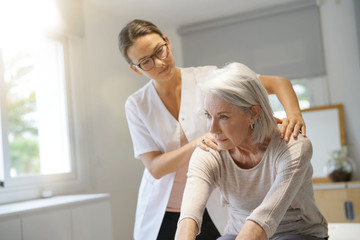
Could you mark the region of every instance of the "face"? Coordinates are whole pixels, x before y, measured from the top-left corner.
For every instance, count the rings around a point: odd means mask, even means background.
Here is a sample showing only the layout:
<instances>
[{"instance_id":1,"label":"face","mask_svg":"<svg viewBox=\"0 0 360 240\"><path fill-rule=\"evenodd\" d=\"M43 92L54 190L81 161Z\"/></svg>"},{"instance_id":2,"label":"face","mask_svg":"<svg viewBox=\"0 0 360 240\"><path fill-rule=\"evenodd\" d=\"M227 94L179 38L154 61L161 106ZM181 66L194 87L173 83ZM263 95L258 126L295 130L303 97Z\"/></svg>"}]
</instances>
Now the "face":
<instances>
[{"instance_id":1,"label":"face","mask_svg":"<svg viewBox=\"0 0 360 240\"><path fill-rule=\"evenodd\" d=\"M140 75L144 74L149 78L158 81L169 80L174 76L175 72L175 63L174 58L171 51L172 47L166 36L164 41L159 34L149 34L144 36L137 38L134 44L128 48L127 53L133 64L137 65L142 62L144 58L153 56L155 62L155 66L149 71L145 71L140 68L136 66L130 65L131 69ZM162 45L168 42L169 54L167 58L160 59L153 55L158 52Z\"/></svg>"},{"instance_id":2,"label":"face","mask_svg":"<svg viewBox=\"0 0 360 240\"><path fill-rule=\"evenodd\" d=\"M205 100L205 113L207 118L208 130L212 133L215 138L217 142L219 147L224 150L228 150L232 149L237 146L244 146L251 143L251 133L250 126L253 122L250 112L245 112L238 107L225 101L212 93L207 93Z\"/></svg>"}]
</instances>

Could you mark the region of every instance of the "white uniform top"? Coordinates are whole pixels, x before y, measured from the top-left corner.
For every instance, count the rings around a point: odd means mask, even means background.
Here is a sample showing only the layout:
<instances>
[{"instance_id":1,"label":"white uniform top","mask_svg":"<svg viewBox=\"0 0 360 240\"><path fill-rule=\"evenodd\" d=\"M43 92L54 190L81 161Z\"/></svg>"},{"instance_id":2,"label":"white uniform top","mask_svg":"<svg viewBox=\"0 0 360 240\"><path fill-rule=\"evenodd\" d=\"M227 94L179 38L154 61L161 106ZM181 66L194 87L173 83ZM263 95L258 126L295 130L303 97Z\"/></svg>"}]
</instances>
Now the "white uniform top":
<instances>
[{"instance_id":1,"label":"white uniform top","mask_svg":"<svg viewBox=\"0 0 360 240\"><path fill-rule=\"evenodd\" d=\"M180 148L180 124L189 142L199 137L207 132L206 121L203 106L204 96L197 84L202 81L206 81L208 74L217 67L212 66L181 69L182 82L181 103L179 115L179 119L175 119L167 109L156 92L152 80L128 98L125 105L126 115L133 144L134 150L135 158L139 158L141 154L153 151L159 151L163 153L169 152ZM134 233L134 239L149 240L156 239L161 225L173 184L175 172L168 174L160 179L154 179L145 167L140 187L137 205ZM226 212L219 210L220 206L219 194L213 198L213 202L219 207L215 207L217 214L222 214L226 219ZM221 233L224 222L221 217L218 217L220 224L213 220ZM209 206L209 214L215 214Z\"/></svg>"}]
</instances>

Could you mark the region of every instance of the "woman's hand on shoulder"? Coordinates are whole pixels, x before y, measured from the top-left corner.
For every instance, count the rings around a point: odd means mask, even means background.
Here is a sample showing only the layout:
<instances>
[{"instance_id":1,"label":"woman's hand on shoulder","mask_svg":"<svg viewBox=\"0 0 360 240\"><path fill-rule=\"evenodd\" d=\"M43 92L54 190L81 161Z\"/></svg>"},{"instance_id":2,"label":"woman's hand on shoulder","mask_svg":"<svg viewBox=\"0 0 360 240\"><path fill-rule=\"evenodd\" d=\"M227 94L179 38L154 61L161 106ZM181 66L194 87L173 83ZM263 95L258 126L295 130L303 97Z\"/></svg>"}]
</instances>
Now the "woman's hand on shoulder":
<instances>
[{"instance_id":1,"label":"woman's hand on shoulder","mask_svg":"<svg viewBox=\"0 0 360 240\"><path fill-rule=\"evenodd\" d=\"M210 149L210 148L215 150L217 151L221 151L221 149L219 148L215 139L211 133L207 133L201 137L197 139L196 140L196 146L204 150L205 151L209 151Z\"/></svg>"},{"instance_id":2,"label":"woman's hand on shoulder","mask_svg":"<svg viewBox=\"0 0 360 240\"><path fill-rule=\"evenodd\" d=\"M292 135L295 138L301 133L305 138L306 134L306 126L301 114L292 114L294 115L290 115L286 118L281 119L276 119L277 123L281 123L280 134L281 137L286 141L288 141Z\"/></svg>"}]
</instances>

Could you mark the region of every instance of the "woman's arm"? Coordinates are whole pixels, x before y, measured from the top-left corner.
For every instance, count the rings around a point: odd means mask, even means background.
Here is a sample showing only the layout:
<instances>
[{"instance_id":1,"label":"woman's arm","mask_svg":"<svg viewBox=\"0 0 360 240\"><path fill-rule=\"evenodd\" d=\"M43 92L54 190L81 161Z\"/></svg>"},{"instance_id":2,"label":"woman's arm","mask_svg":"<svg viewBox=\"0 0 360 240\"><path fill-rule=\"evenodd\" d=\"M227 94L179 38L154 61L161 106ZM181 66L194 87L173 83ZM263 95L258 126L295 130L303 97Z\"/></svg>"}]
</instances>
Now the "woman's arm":
<instances>
[{"instance_id":1,"label":"woman's arm","mask_svg":"<svg viewBox=\"0 0 360 240\"><path fill-rule=\"evenodd\" d=\"M215 176L218 169L219 153L215 151L206 152L198 148L194 152L190 161L187 180L184 192L178 226L175 239L179 240L188 239L194 240L199 232L202 224L204 209L205 211L206 204L211 193L215 187Z\"/></svg>"},{"instance_id":2,"label":"woman's arm","mask_svg":"<svg viewBox=\"0 0 360 240\"><path fill-rule=\"evenodd\" d=\"M169 173L175 172L183 166L188 163L192 153L194 150L196 145L191 142L187 144L180 148L170 152L164 153L157 151L150 152L146 153L140 155L140 158L144 165L150 173L154 178L159 179Z\"/></svg>"},{"instance_id":3,"label":"woman's arm","mask_svg":"<svg viewBox=\"0 0 360 240\"><path fill-rule=\"evenodd\" d=\"M206 139L207 142L212 142L208 139L212 138L211 134L208 133L198 138L171 152L163 153L159 151L155 151L146 153L140 155L141 160L145 166L154 178L159 179L165 175L176 171L189 162L191 156L193 152L196 148L202 141L202 139ZM214 142L209 146L216 150L219 150L216 144ZM201 146L203 149L208 151L210 149L207 147Z\"/></svg>"},{"instance_id":4,"label":"woman's arm","mask_svg":"<svg viewBox=\"0 0 360 240\"><path fill-rule=\"evenodd\" d=\"M282 77L276 76L264 76L260 75L260 80L265 88L269 94L276 94L276 95L282 104L285 110L287 117L286 119L282 119L282 125L280 130L281 136L287 141L289 140L290 136L297 137L301 129L301 135L306 136L306 128L304 120L303 120L299 105L298 100L292 86L291 82L287 79Z\"/></svg>"},{"instance_id":5,"label":"woman's arm","mask_svg":"<svg viewBox=\"0 0 360 240\"><path fill-rule=\"evenodd\" d=\"M269 169L268 171L276 171L276 176L260 205L255 208L247 218L249 220L259 223L266 233L269 238L275 233L286 213L293 202L299 209L305 209L301 204L306 204L307 213L299 211L297 217L299 218L311 216L310 211L313 211L313 198L311 197L312 191L312 171L311 164L312 148L310 140L299 135L298 139L291 139L289 143L272 150L270 162L274 162L273 169ZM292 216L293 213L288 213Z\"/></svg>"},{"instance_id":6,"label":"woman's arm","mask_svg":"<svg viewBox=\"0 0 360 240\"><path fill-rule=\"evenodd\" d=\"M197 224L193 219L189 218L185 218L179 222L176 233L175 240L195 240L196 238L196 236L199 231Z\"/></svg>"},{"instance_id":7,"label":"woman's arm","mask_svg":"<svg viewBox=\"0 0 360 240\"><path fill-rule=\"evenodd\" d=\"M266 240L268 239L266 234L264 230L256 223L250 220L247 220L241 229L235 240Z\"/></svg>"}]
</instances>

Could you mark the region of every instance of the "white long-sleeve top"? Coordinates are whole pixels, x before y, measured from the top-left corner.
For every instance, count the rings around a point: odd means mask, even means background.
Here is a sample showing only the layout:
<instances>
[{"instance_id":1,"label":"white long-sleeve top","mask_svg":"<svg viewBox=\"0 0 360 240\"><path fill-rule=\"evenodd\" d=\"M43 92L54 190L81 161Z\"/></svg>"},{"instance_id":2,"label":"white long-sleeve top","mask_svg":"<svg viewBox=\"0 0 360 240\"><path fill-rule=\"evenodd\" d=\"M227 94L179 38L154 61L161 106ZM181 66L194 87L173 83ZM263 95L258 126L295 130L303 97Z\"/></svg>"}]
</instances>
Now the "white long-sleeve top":
<instances>
[{"instance_id":1,"label":"white long-sleeve top","mask_svg":"<svg viewBox=\"0 0 360 240\"><path fill-rule=\"evenodd\" d=\"M253 220L263 228L270 239L274 239L285 234L304 234L322 238L327 237L327 222L315 204L312 182L312 168L311 164L312 148L310 140L299 135L296 141L293 137L288 143L282 140L277 131L273 136L261 161L254 167L250 169L242 169L236 165L228 151L217 152L212 150L208 152L199 149L195 150L190 162L187 182L182 203L180 221L185 218L191 218L195 220L200 228L202 221L202 215L208 197L214 188L219 187L223 199L223 203L229 207L229 218L225 233L238 235L246 220Z\"/></svg>"}]
</instances>

